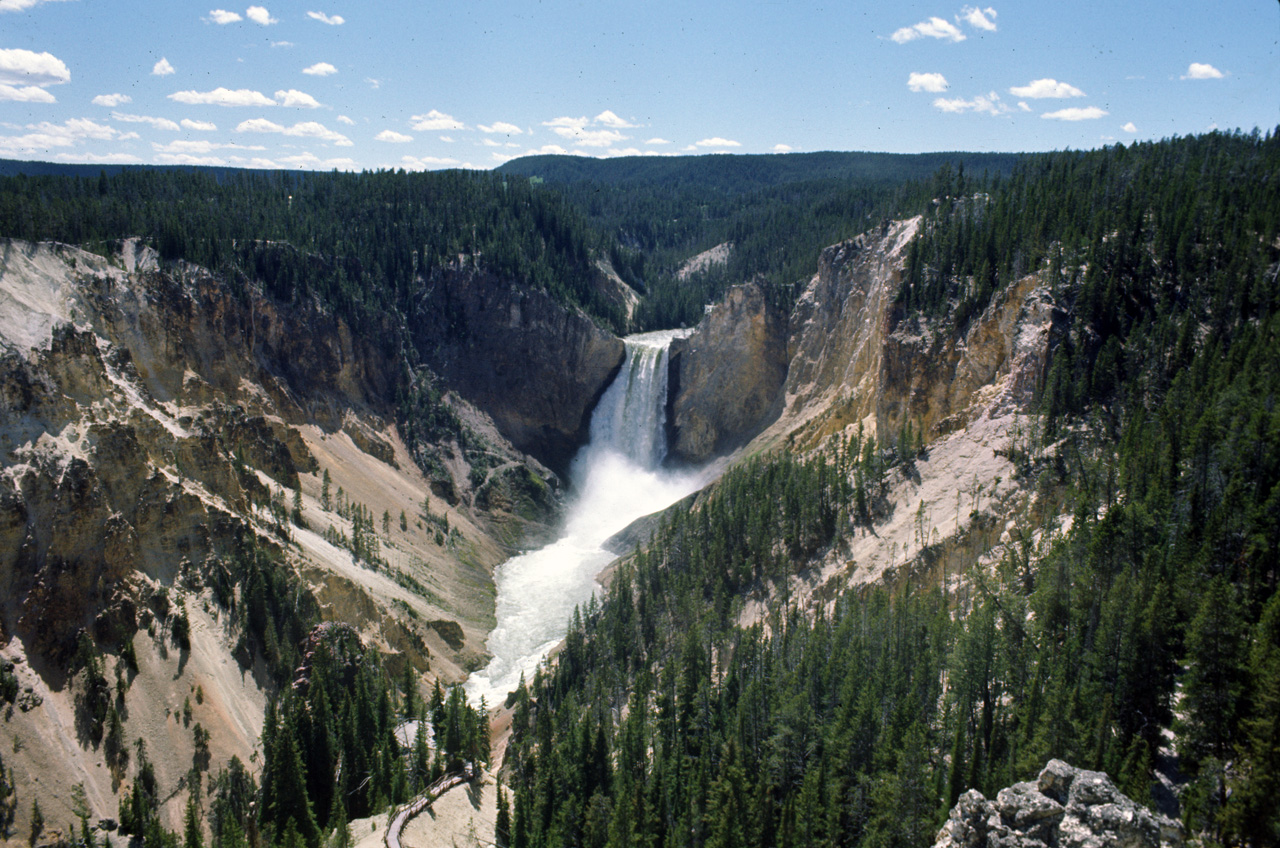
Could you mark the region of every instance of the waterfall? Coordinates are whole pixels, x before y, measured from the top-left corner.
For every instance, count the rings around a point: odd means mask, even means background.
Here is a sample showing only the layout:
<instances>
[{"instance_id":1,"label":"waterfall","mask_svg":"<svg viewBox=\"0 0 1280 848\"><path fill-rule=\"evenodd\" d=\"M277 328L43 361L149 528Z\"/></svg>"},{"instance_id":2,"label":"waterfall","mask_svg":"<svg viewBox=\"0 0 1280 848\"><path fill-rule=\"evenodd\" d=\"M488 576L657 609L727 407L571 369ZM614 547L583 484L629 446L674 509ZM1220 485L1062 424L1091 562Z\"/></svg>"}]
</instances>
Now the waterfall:
<instances>
[{"instance_id":1,"label":"waterfall","mask_svg":"<svg viewBox=\"0 0 1280 848\"><path fill-rule=\"evenodd\" d=\"M665 452L668 345L683 331L665 331L626 337L626 361L592 413L589 441L570 464L572 495L561 536L549 546L511 558L498 567L495 576L497 586L496 625L487 642L492 662L469 678L465 687L473 703L483 696L491 706L516 687L522 673L530 681L539 663L562 638L575 606L583 606L600 587L595 577L615 557L602 546L608 538L638 518L661 509L699 488L704 479L700 472L667 472L660 469Z\"/></svg>"}]
</instances>

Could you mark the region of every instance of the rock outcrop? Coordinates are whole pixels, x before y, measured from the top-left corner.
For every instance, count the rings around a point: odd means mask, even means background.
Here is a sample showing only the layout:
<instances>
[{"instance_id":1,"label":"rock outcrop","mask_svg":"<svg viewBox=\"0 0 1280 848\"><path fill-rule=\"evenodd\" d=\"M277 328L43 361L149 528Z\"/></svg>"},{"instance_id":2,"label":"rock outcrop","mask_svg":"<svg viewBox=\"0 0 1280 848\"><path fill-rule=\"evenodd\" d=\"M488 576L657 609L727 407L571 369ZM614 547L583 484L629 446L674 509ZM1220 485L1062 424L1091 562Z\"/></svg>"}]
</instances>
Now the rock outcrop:
<instances>
[{"instance_id":1,"label":"rock outcrop","mask_svg":"<svg viewBox=\"0 0 1280 848\"><path fill-rule=\"evenodd\" d=\"M763 290L756 283L732 287L721 302L715 305L690 336L672 342L669 363L668 457L674 461L699 464L726 453L749 441L776 419L781 409L781 389L788 373L786 317L767 303Z\"/></svg>"},{"instance_id":2,"label":"rock outcrop","mask_svg":"<svg viewBox=\"0 0 1280 848\"><path fill-rule=\"evenodd\" d=\"M595 325L584 312L566 310L545 293L523 289L474 269L457 269L433 281L414 316L414 337L428 364L440 375L449 387L490 416L502 434L517 448L533 456L562 473L588 434L591 411L624 360L624 345L615 335Z\"/></svg>"},{"instance_id":3,"label":"rock outcrop","mask_svg":"<svg viewBox=\"0 0 1280 848\"><path fill-rule=\"evenodd\" d=\"M1120 793L1105 773L1074 768L1061 760L1051 760L1035 781L1019 783L1000 791L993 802L974 789L961 796L934 843L934 848L1126 848L1177 848L1183 844L1180 828L1172 819L1155 814Z\"/></svg>"}]
</instances>

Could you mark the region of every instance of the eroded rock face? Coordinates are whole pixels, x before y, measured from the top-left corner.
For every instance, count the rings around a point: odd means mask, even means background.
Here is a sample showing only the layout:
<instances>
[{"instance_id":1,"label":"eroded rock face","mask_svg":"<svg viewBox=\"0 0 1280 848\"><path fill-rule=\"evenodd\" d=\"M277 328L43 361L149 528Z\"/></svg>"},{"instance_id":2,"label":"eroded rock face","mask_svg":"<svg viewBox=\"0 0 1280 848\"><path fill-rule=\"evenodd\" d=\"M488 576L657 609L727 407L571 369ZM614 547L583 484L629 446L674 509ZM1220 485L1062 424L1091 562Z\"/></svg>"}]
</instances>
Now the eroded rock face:
<instances>
[{"instance_id":1,"label":"eroded rock face","mask_svg":"<svg viewBox=\"0 0 1280 848\"><path fill-rule=\"evenodd\" d=\"M786 317L768 305L763 292L756 283L733 287L698 326L691 336L672 342L669 361L668 457L674 461L698 464L728 452L751 439L776 419L781 409L781 389L788 373Z\"/></svg>"},{"instance_id":2,"label":"eroded rock face","mask_svg":"<svg viewBox=\"0 0 1280 848\"><path fill-rule=\"evenodd\" d=\"M460 395L488 414L501 432L518 449L532 455L558 472L564 472L578 447L587 440L590 413L624 360L624 344L615 335L595 325L583 312L566 310L545 293L520 289L474 269L460 269L435 279L415 313L414 334L428 364Z\"/></svg>"},{"instance_id":3,"label":"eroded rock face","mask_svg":"<svg viewBox=\"0 0 1280 848\"><path fill-rule=\"evenodd\" d=\"M960 798L934 843L934 848L1114 848L1175 848L1183 844L1179 824L1164 816L1155 814L1120 793L1105 773L1074 768L1061 760L1051 760L1035 782L1018 783L999 792L995 801L988 801L978 790L970 790Z\"/></svg>"}]
</instances>

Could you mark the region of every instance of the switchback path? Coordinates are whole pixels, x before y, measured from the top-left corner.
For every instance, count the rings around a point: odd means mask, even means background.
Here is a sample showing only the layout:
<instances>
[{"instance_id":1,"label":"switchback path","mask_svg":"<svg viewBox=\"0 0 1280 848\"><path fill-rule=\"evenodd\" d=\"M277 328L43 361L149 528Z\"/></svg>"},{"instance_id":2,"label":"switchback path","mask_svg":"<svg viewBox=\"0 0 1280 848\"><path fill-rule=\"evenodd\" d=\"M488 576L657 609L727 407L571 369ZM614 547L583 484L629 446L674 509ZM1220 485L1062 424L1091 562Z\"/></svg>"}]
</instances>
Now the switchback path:
<instances>
[{"instance_id":1,"label":"switchback path","mask_svg":"<svg viewBox=\"0 0 1280 848\"><path fill-rule=\"evenodd\" d=\"M384 848L402 848L400 838L403 830L408 821L420 813L448 790L473 779L475 774L471 766L467 765L463 769L447 773L428 786L422 794L399 809L391 818L384 835Z\"/></svg>"}]
</instances>

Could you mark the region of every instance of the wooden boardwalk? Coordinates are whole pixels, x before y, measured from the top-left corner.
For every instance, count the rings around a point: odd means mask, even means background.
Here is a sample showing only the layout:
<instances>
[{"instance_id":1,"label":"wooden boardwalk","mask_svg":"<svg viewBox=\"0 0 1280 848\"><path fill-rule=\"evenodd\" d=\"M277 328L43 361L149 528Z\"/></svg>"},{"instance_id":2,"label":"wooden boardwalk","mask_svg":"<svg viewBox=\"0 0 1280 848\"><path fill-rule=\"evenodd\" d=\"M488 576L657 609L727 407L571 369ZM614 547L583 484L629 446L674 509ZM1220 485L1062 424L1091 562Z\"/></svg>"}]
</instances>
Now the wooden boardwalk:
<instances>
[{"instance_id":1,"label":"wooden boardwalk","mask_svg":"<svg viewBox=\"0 0 1280 848\"><path fill-rule=\"evenodd\" d=\"M402 848L400 838L402 831L409 820L420 813L447 791L458 785L468 782L476 776L471 766L467 765L463 769L447 773L428 786L421 795L402 806L392 815L384 835L384 848Z\"/></svg>"}]
</instances>

